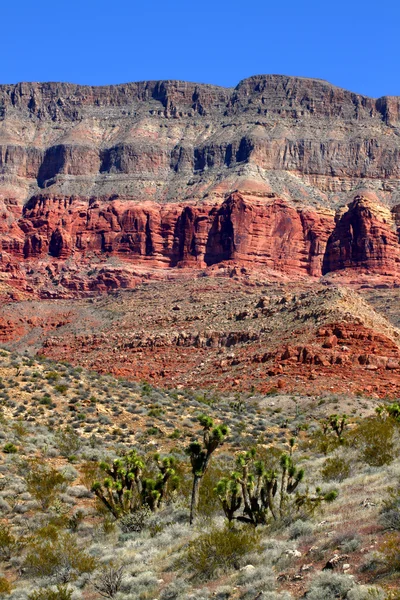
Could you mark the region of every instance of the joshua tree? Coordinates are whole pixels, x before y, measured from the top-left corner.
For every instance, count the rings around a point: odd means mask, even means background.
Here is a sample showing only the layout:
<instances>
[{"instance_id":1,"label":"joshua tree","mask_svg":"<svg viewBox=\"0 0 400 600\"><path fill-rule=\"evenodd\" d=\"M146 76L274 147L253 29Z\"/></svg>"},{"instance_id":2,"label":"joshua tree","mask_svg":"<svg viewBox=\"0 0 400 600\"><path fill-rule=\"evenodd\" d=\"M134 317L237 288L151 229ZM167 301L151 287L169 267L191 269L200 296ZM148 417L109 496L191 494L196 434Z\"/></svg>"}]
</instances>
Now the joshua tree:
<instances>
[{"instance_id":1,"label":"joshua tree","mask_svg":"<svg viewBox=\"0 0 400 600\"><path fill-rule=\"evenodd\" d=\"M240 508L242 501L240 484L236 478L227 478L227 477L220 480L214 490L220 501L226 517L230 524L234 518L235 512Z\"/></svg>"},{"instance_id":2,"label":"joshua tree","mask_svg":"<svg viewBox=\"0 0 400 600\"><path fill-rule=\"evenodd\" d=\"M265 462L254 460L257 451L253 449L237 458L237 464L242 470L240 480L244 502L244 519L255 525L266 522L267 515L269 510L275 520L283 515L288 495L293 493L303 478L305 471L296 469L291 456L283 454L280 460L281 471L266 468Z\"/></svg>"},{"instance_id":3,"label":"joshua tree","mask_svg":"<svg viewBox=\"0 0 400 600\"><path fill-rule=\"evenodd\" d=\"M179 478L175 473L176 459L171 456L167 456L160 460L160 454L155 454L154 459L160 472L155 479L145 478L142 481L142 490L141 497L142 505L147 505L153 511L160 507L168 488L170 491L177 488L179 484Z\"/></svg>"},{"instance_id":4,"label":"joshua tree","mask_svg":"<svg viewBox=\"0 0 400 600\"><path fill-rule=\"evenodd\" d=\"M200 483L209 465L212 453L223 443L225 438L228 433L228 428L225 424L214 426L214 422L210 417L203 414L199 416L199 421L203 428L203 444L198 441L190 443L186 451L190 458L193 476L193 481L190 514L190 524L192 524L197 510L199 501Z\"/></svg>"},{"instance_id":5,"label":"joshua tree","mask_svg":"<svg viewBox=\"0 0 400 600\"><path fill-rule=\"evenodd\" d=\"M337 435L339 443L342 444L343 442L343 433L348 421L348 418L346 414L341 415L333 414L326 419L322 423L323 431L325 435L329 429Z\"/></svg>"},{"instance_id":6,"label":"joshua tree","mask_svg":"<svg viewBox=\"0 0 400 600\"><path fill-rule=\"evenodd\" d=\"M100 463L100 467L108 476L101 482L94 482L92 490L114 516L118 518L124 514L133 512L142 506L147 506L153 511L159 508L166 492L167 487L175 489L178 485L179 481L174 468L176 462L174 457L168 456L160 460L160 454L155 454L154 459L159 471L156 478L143 477L145 465L143 460L133 449L122 457L117 459L110 465L106 463Z\"/></svg>"},{"instance_id":7,"label":"joshua tree","mask_svg":"<svg viewBox=\"0 0 400 600\"><path fill-rule=\"evenodd\" d=\"M254 448L247 452L239 455L237 459L237 471L231 474L231 478L222 478L215 489L225 514L230 522L236 518L241 521L249 523L255 526L266 523L269 512L274 520L283 518L287 510L289 496L294 494L304 477L304 469L296 469L291 455L295 440L289 442L291 454L281 454L279 469L268 469L263 461L255 461L256 452ZM296 494L294 504L298 508L304 506L312 512L322 501L333 501L337 496L336 492L324 495L318 487L314 494L310 495L308 490L303 494ZM240 507L243 498L243 515L235 518L235 513Z\"/></svg>"},{"instance_id":8,"label":"joshua tree","mask_svg":"<svg viewBox=\"0 0 400 600\"><path fill-rule=\"evenodd\" d=\"M400 423L400 405L398 402L394 402L388 405L381 405L376 409L376 413L377 413L379 417L384 418L390 417L396 421Z\"/></svg>"}]
</instances>

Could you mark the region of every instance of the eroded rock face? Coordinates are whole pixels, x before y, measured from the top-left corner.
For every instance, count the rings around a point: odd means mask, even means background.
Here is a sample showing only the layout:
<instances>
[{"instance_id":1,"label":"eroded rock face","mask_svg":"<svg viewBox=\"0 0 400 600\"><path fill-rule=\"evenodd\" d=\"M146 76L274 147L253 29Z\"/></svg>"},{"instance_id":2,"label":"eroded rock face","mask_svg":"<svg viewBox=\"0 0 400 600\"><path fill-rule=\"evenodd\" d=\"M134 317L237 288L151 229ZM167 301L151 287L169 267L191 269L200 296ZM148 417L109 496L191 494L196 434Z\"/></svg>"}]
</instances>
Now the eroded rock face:
<instances>
[{"instance_id":1,"label":"eroded rock face","mask_svg":"<svg viewBox=\"0 0 400 600\"><path fill-rule=\"evenodd\" d=\"M210 269L227 261L247 270L254 268L292 276L313 276L356 269L393 276L398 276L400 227L400 145L397 133L400 123L400 98L371 99L338 88L321 80L267 75L247 78L232 89L174 81L133 83L119 86L93 87L51 83L0 86L0 279L21 290L42 285L63 271L58 280L69 289L93 290L133 285L146 269ZM84 281L81 267L94 259L99 265L94 280ZM140 267L141 272L132 272L132 265ZM105 265L110 256L116 262Z\"/></svg>"},{"instance_id":2,"label":"eroded rock face","mask_svg":"<svg viewBox=\"0 0 400 600\"><path fill-rule=\"evenodd\" d=\"M85 199L78 197L54 197L43 194L33 197L25 207L20 218L14 218L10 227L4 230L1 239L2 257L0 263L1 271L18 272L21 267L27 270L41 260L47 259L46 273L53 275L51 264L67 265L73 276L64 274L61 283L69 289L79 289L81 284L74 283L82 263L95 260L101 264L111 257L143 269L164 271L172 268L189 269L206 269L224 263L268 273L281 273L290 277L307 276L319 277L323 274L358 269L371 273L398 276L400 248L395 219L397 215L370 197L358 195L347 207L336 214L328 209L296 208L282 198L248 196L235 191L222 202L208 202L186 205L180 203L160 204L152 202L140 204L124 199ZM104 271L112 289L134 285L138 279L117 268L114 263L113 272ZM98 277L87 286L87 290L105 289ZM71 270L71 258L75 267Z\"/></svg>"},{"instance_id":3,"label":"eroded rock face","mask_svg":"<svg viewBox=\"0 0 400 600\"><path fill-rule=\"evenodd\" d=\"M65 259L73 255L79 263L80 256L112 254L155 267L206 267L225 261L231 261L249 267L254 263L272 270L296 274L320 275L325 246L334 223L333 211L313 211L294 208L280 198L246 199L241 193L233 193L221 204L184 205L180 204L161 205L152 203L142 205L118 199L107 202L83 202L82 199L39 196L32 198L15 226L15 237L11 244L9 238L3 242L3 249L16 256L31 260L48 255L58 259Z\"/></svg>"},{"instance_id":4,"label":"eroded rock face","mask_svg":"<svg viewBox=\"0 0 400 600\"><path fill-rule=\"evenodd\" d=\"M400 120L400 99L393 97L384 97L377 100L340 89L324 81L275 75L265 75L246 78L233 89L177 81L143 82L114 86L96 87L57 83L26 83L0 86L0 197L15 197L22 204L40 189L51 188L52 194L104 197L114 194L139 200L178 201L199 200L212 191L230 192L237 188L263 189L304 201L332 206L347 199L347 193L355 189L362 180L388 200L400 191L400 150L397 133Z\"/></svg>"},{"instance_id":5,"label":"eroded rock face","mask_svg":"<svg viewBox=\"0 0 400 600\"><path fill-rule=\"evenodd\" d=\"M393 212L375 202L370 198L363 196L356 196L353 202L349 204L343 214L338 215L336 225L329 239L323 265L323 273L345 269L363 268L377 272L388 273L395 273L399 270L400 256L400 250Z\"/></svg>"}]
</instances>

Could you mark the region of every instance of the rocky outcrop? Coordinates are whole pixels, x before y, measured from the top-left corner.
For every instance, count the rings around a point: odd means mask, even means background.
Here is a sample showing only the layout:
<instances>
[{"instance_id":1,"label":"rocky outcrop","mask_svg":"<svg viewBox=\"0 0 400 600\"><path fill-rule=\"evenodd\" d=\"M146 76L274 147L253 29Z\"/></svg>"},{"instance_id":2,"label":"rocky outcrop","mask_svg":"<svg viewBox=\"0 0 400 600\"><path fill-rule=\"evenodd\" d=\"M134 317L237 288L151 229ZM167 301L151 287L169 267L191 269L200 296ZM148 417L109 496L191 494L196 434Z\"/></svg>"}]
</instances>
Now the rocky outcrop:
<instances>
[{"instance_id":1,"label":"rocky outcrop","mask_svg":"<svg viewBox=\"0 0 400 600\"><path fill-rule=\"evenodd\" d=\"M51 188L53 194L105 197L114 193L139 200L180 201L188 198L199 200L212 190L224 189L227 193L238 187L238 180L254 189L259 188L303 200L332 205L356 188L362 180L390 201L393 193L400 193L400 152L397 132L400 121L400 99L393 97L384 97L377 100L346 91L321 80L273 75L246 78L233 89L176 81L155 81L96 87L57 83L24 83L0 86L0 197L10 195L10 190L22 204L40 189Z\"/></svg>"},{"instance_id":2,"label":"rocky outcrop","mask_svg":"<svg viewBox=\"0 0 400 600\"><path fill-rule=\"evenodd\" d=\"M400 247L395 225L394 213L365 196L356 196L354 200L337 218L336 226L328 241L327 248L323 263L323 273L345 269L363 268L384 274L398 272L400 260Z\"/></svg>"},{"instance_id":3,"label":"rocky outcrop","mask_svg":"<svg viewBox=\"0 0 400 600\"><path fill-rule=\"evenodd\" d=\"M321 265L327 240L333 226L333 211L313 211L294 208L280 198L248 199L236 191L220 204L183 205L179 204L160 205L152 203L141 205L119 199L108 202L92 201L83 202L80 198L69 198L38 196L31 199L18 222L18 231L11 245L8 239L3 245L3 250L30 260L48 255L58 259L65 259L73 255L78 263L81 257L93 255L114 255L155 267L193 267L202 268L226 261L231 261L244 266L258 265L274 271L317 276L321 274Z\"/></svg>"},{"instance_id":4,"label":"rocky outcrop","mask_svg":"<svg viewBox=\"0 0 400 600\"><path fill-rule=\"evenodd\" d=\"M21 268L27 270L46 258L48 277L55 277L51 265L64 265L60 283L68 289L104 290L135 285L140 275L129 273L125 267L130 264L145 271L156 270L160 272L174 268L200 270L223 264L231 264L250 270L284 274L290 277L307 276L319 277L324 274L358 269L368 273L399 276L400 246L396 229L397 207L391 212L370 195L358 195L347 207L335 213L328 209L298 208L273 194L255 197L235 192L219 202L206 202L186 205L181 203L160 204L151 202L140 204L122 198L106 199L84 199L80 197L54 197L43 194L35 196L27 203L20 218L14 218L9 228L3 227L1 242L0 270L14 274L18 283ZM93 280L85 285L79 280L79 266L95 259L98 266ZM105 264L111 256L120 261L111 268ZM64 270L71 271L71 258L74 265L71 278Z\"/></svg>"}]
</instances>

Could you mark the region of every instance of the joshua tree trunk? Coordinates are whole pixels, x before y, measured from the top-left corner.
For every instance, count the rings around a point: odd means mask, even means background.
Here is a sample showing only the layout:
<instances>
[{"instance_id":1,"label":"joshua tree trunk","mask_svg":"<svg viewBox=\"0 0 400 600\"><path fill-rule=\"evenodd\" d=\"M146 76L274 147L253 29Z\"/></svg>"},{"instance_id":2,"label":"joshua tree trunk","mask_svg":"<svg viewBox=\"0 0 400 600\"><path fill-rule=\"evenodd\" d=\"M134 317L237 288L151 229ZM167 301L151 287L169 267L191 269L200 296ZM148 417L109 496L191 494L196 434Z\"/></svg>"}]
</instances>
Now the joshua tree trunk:
<instances>
[{"instance_id":1,"label":"joshua tree trunk","mask_svg":"<svg viewBox=\"0 0 400 600\"><path fill-rule=\"evenodd\" d=\"M198 475L194 475L192 491L191 503L190 514L190 524L193 524L194 518L198 508L199 500L200 483L201 477Z\"/></svg>"}]
</instances>

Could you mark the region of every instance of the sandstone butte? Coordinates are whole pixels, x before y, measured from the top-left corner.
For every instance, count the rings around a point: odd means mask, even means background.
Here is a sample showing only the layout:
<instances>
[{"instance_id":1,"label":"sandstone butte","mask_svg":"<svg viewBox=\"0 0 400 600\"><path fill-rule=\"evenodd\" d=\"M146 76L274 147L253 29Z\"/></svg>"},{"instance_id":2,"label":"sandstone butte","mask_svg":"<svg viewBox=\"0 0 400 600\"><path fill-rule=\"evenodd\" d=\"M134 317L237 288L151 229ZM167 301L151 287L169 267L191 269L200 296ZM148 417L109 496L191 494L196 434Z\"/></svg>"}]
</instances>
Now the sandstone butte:
<instances>
[{"instance_id":1,"label":"sandstone butte","mask_svg":"<svg viewBox=\"0 0 400 600\"><path fill-rule=\"evenodd\" d=\"M289 278L320 277L330 273L369 273L399 281L400 249L400 97L373 99L346 91L321 80L271 75L243 79L235 89L176 81L144 82L113 86L93 87L59 83L26 83L0 86L0 296L11 299L16 291L47 297L64 297L134 285L144 277L166 277L175 269L196 273L224 263L266 273L279 273Z\"/></svg>"}]
</instances>

